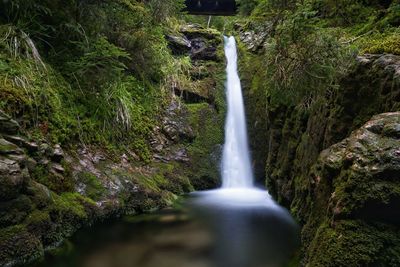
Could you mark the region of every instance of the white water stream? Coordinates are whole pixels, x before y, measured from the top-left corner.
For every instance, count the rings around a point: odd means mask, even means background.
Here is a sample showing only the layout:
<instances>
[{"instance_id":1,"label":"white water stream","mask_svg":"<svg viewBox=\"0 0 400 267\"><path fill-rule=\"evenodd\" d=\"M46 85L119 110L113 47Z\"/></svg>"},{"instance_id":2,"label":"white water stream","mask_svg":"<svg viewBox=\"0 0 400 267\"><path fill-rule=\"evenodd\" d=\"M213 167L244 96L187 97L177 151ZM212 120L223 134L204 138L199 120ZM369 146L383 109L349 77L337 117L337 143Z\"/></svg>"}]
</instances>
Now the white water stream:
<instances>
[{"instance_id":1,"label":"white water stream","mask_svg":"<svg viewBox=\"0 0 400 267\"><path fill-rule=\"evenodd\" d=\"M225 53L227 61L226 75L227 73L226 88L227 110L225 129L225 143L223 148L223 152L221 165L222 187L216 190L204 191L196 194L204 196L196 201L212 206L214 205L241 208L246 207L266 207L272 209L279 209L266 190L257 189L254 185L254 180L250 157L248 142L246 122L242 90L237 68L237 51L235 38L231 37L224 37L225 43Z\"/></svg>"},{"instance_id":2,"label":"white water stream","mask_svg":"<svg viewBox=\"0 0 400 267\"><path fill-rule=\"evenodd\" d=\"M224 37L225 41L225 53L227 61L227 66L226 70L227 74L226 88L227 106L227 115L225 129L225 142L223 150L222 165L222 188L249 188L253 186L253 175L250 160L244 107L241 84L238 74L237 67L237 51L235 39L232 37Z\"/></svg>"}]
</instances>

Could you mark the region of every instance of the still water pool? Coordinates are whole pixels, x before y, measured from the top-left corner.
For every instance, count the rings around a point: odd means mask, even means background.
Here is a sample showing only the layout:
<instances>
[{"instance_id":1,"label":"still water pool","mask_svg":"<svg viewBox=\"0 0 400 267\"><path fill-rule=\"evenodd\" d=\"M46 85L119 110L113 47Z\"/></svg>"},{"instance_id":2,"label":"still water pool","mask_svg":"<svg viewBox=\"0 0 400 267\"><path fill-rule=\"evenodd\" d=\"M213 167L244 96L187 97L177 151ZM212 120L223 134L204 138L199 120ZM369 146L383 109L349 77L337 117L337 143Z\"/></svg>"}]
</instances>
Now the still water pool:
<instances>
[{"instance_id":1,"label":"still water pool","mask_svg":"<svg viewBox=\"0 0 400 267\"><path fill-rule=\"evenodd\" d=\"M96 225L79 231L68 241L63 246L63 253L56 256L52 253L47 254L45 260L35 263L31 267L65 267L69 266L84 267L279 267L286 266L298 248L299 242L298 228L286 211L277 206L265 205L255 205L251 202L244 205L233 205L225 205L226 195L211 197L200 194L193 196L186 200L183 208L175 209L166 209L155 213L136 216L130 216Z\"/></svg>"}]
</instances>

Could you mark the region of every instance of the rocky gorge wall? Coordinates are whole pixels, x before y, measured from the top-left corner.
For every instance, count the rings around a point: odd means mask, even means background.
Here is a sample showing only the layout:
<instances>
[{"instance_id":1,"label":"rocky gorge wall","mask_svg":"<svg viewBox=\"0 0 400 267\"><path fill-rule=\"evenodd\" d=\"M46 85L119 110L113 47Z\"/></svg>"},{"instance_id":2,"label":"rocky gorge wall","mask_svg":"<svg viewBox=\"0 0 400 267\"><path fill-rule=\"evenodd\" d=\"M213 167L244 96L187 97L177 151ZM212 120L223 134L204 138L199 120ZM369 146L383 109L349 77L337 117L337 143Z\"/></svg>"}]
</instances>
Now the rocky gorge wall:
<instances>
[{"instance_id":1,"label":"rocky gorge wall","mask_svg":"<svg viewBox=\"0 0 400 267\"><path fill-rule=\"evenodd\" d=\"M219 166L220 148L223 141L223 120L224 114L223 85L224 73L222 37L220 33L191 25L182 27L175 36L167 36L173 54L177 57L189 57L188 84L178 84L171 89L164 104L164 109L152 131L148 141L151 151L151 158L149 162L145 162L131 150L127 149L124 153L114 152L99 146L77 143L62 147L43 139L37 140L22 129L18 122L2 111L0 113L0 266L9 266L26 263L43 256L45 251L60 246L64 240L81 227L89 225L107 218L150 211L170 205L178 196L193 190L215 187L219 180Z\"/></svg>"},{"instance_id":2,"label":"rocky gorge wall","mask_svg":"<svg viewBox=\"0 0 400 267\"><path fill-rule=\"evenodd\" d=\"M338 90L307 108L287 105L271 105L265 93L267 89L263 84L263 70L257 69L257 60L262 60L262 52L248 45L249 35L241 35L242 45L242 77L248 109L250 136L254 165L258 166L260 175L264 166L264 179L270 192L280 203L288 208L302 227L302 243L301 266L398 266L400 261L399 223L397 219L399 204L399 172L397 151L400 144L397 136L400 114L396 112L400 107L400 57L388 54L380 55L365 55L357 57L354 68L341 80Z\"/></svg>"}]
</instances>

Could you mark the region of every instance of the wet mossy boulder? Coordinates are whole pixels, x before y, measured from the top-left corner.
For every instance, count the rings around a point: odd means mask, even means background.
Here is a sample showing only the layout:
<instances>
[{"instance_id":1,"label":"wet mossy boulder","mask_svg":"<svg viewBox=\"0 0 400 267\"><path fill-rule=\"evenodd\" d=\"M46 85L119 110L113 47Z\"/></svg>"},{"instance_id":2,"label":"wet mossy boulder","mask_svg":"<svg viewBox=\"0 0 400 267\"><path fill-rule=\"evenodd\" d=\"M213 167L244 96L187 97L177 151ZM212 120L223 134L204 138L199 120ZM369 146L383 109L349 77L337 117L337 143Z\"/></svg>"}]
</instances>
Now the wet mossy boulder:
<instances>
[{"instance_id":1,"label":"wet mossy boulder","mask_svg":"<svg viewBox=\"0 0 400 267\"><path fill-rule=\"evenodd\" d=\"M28 231L25 226L21 225L14 225L4 229L0 229L0 264L3 266L11 266L17 263L26 263L36 258L43 256L44 252L42 244L39 239Z\"/></svg>"},{"instance_id":2,"label":"wet mossy boulder","mask_svg":"<svg viewBox=\"0 0 400 267\"><path fill-rule=\"evenodd\" d=\"M305 212L300 214L305 221L305 225L302 232L305 248L307 247L305 260L306 266L314 267L367 266L396 266L400 261L400 118L400 112L378 114L343 141L330 147L321 153L317 163L312 168L308 182L308 189L304 191L303 202L299 201L298 207Z\"/></svg>"}]
</instances>

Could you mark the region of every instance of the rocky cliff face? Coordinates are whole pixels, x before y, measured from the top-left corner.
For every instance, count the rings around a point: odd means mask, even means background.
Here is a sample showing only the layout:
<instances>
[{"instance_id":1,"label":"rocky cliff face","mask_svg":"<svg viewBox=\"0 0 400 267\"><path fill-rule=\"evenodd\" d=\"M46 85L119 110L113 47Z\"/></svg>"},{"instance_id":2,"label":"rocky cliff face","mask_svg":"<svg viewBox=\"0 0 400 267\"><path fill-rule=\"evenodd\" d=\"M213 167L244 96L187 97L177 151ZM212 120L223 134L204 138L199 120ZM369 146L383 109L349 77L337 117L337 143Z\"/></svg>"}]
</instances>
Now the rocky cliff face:
<instances>
[{"instance_id":1,"label":"rocky cliff face","mask_svg":"<svg viewBox=\"0 0 400 267\"><path fill-rule=\"evenodd\" d=\"M317 162L311 169L309 175L302 204L298 203L301 218L305 221L302 233L304 245L307 246L305 262L307 266L397 266L400 261L400 235L399 226L400 184L397 178L400 173L400 142L399 138L400 122L400 112L380 114L374 117L363 126L352 133L349 137L321 152Z\"/></svg>"},{"instance_id":2,"label":"rocky cliff face","mask_svg":"<svg viewBox=\"0 0 400 267\"><path fill-rule=\"evenodd\" d=\"M302 108L281 106L267 109L267 138L268 142L267 169L267 181L272 191L278 195L281 202L291 205L296 194L295 186L296 180L300 181L303 177L307 177L307 173L318 157L321 151L342 140L376 114L391 111L396 111L399 107L398 99L400 92L398 71L400 62L399 56L383 55L369 55L357 58L356 68L341 82L340 87L336 93L306 110Z\"/></svg>"},{"instance_id":3,"label":"rocky cliff face","mask_svg":"<svg viewBox=\"0 0 400 267\"><path fill-rule=\"evenodd\" d=\"M358 57L352 70L340 83L339 89L333 94L329 95L322 101L318 101L308 108L280 105L271 105L265 95L266 88L262 84L263 75L251 64L252 58L258 60L259 55L252 53L242 62L242 75L248 104L253 110L248 111L254 161L259 166L265 166L265 180L270 191L280 203L288 208L303 227L302 233L303 245L303 266L395 266L400 262L399 253L399 230L396 210L399 206L397 193L399 184L395 179L400 173L395 166L398 159L397 151L399 146L395 132L398 125L399 113L389 113L372 117L377 114L400 110L400 57L393 55L366 55ZM249 40L242 36L245 46L243 50L252 50L248 46Z\"/></svg>"},{"instance_id":4,"label":"rocky cliff face","mask_svg":"<svg viewBox=\"0 0 400 267\"><path fill-rule=\"evenodd\" d=\"M218 167L219 149L223 136L223 124L224 108L222 83L224 67L221 63L222 43L221 34L193 26L183 28L179 37L171 37L170 43L177 56L188 55L191 59L191 87L180 87L172 88L163 112L149 139L152 154L150 162L145 163L133 152L128 150L123 153L117 153L94 146L75 144L65 147L42 140L31 139L11 117L0 110L0 265L11 266L15 264L25 263L42 256L45 250L59 246L63 240L84 225L88 225L105 218L148 211L169 205L178 195L197 189L214 187L219 181ZM173 41L179 38L187 43L180 45Z\"/></svg>"}]
</instances>

